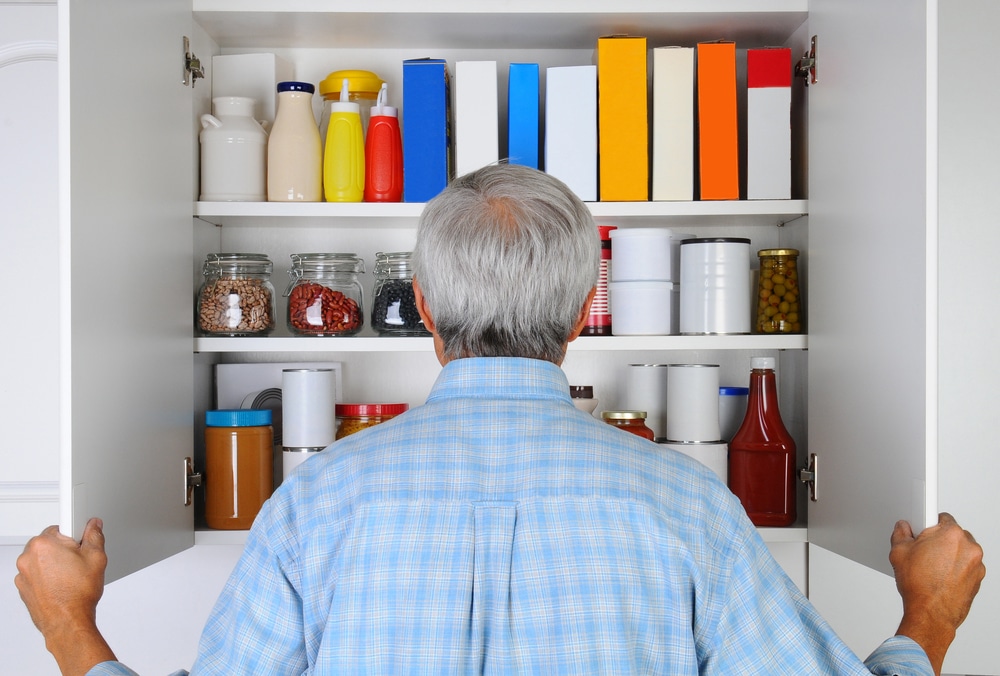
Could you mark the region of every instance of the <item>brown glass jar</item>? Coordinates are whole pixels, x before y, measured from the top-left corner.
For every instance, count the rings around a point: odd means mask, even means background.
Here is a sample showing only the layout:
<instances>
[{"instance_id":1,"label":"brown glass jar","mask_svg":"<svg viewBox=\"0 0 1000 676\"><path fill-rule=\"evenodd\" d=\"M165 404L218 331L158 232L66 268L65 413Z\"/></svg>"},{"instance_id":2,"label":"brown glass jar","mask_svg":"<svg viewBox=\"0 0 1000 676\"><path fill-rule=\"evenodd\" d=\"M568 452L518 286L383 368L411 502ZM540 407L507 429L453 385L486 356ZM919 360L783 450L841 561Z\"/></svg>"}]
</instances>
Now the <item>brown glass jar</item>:
<instances>
[{"instance_id":1,"label":"brown glass jar","mask_svg":"<svg viewBox=\"0 0 1000 676\"><path fill-rule=\"evenodd\" d=\"M338 440L351 434L386 421L408 410L408 404L404 403L346 403L335 405L335 413L338 420L338 425L335 438Z\"/></svg>"},{"instance_id":2,"label":"brown glass jar","mask_svg":"<svg viewBox=\"0 0 1000 676\"><path fill-rule=\"evenodd\" d=\"M654 440L654 431L648 427L645 423L647 412L634 410L621 410L617 411L603 411L601 415L604 421L623 430L652 441Z\"/></svg>"}]
</instances>

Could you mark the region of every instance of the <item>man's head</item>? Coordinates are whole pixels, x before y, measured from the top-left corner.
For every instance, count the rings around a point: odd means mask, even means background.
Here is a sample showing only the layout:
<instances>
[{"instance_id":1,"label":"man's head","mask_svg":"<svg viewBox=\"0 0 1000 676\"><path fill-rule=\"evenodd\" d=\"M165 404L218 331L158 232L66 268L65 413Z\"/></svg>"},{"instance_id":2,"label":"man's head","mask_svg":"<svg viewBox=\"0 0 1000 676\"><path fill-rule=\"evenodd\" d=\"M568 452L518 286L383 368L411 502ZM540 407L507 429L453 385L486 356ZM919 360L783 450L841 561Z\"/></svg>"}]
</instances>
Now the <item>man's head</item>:
<instances>
[{"instance_id":1,"label":"man's head","mask_svg":"<svg viewBox=\"0 0 1000 676\"><path fill-rule=\"evenodd\" d=\"M538 358L561 364L567 342L577 336L584 321L598 276L600 243L596 226L585 204L561 181L542 172L519 165L501 164L486 167L458 178L426 206L420 219L413 257L414 276L437 341L439 355L444 361L465 357L509 356Z\"/></svg>"}]
</instances>

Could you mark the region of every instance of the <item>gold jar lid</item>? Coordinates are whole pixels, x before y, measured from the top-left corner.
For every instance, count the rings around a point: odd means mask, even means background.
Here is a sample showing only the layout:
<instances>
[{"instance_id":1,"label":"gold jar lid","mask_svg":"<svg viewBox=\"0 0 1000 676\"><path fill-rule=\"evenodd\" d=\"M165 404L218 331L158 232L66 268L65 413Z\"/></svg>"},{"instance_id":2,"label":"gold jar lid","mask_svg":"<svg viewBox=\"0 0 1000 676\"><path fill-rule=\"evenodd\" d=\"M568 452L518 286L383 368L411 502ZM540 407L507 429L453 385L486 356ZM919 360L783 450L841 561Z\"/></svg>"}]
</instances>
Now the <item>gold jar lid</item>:
<instances>
[{"instance_id":1,"label":"gold jar lid","mask_svg":"<svg viewBox=\"0 0 1000 676\"><path fill-rule=\"evenodd\" d=\"M646 411L630 410L620 410L616 411L602 411L601 415L604 420L629 420L644 419L648 416Z\"/></svg>"},{"instance_id":2,"label":"gold jar lid","mask_svg":"<svg viewBox=\"0 0 1000 676\"><path fill-rule=\"evenodd\" d=\"M800 250L788 248L778 248L776 249L766 249L758 251L758 257L781 256L798 256Z\"/></svg>"}]
</instances>

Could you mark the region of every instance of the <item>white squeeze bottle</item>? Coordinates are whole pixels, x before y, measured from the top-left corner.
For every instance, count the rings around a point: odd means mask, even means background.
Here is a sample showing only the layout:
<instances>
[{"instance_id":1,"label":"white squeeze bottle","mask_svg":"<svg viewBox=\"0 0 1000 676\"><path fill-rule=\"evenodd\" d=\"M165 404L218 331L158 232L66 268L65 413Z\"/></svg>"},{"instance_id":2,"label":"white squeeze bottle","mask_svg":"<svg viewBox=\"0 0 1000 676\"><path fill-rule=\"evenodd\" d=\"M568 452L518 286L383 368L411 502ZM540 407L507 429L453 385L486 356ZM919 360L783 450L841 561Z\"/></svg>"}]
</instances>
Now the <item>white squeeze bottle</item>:
<instances>
[{"instance_id":1,"label":"white squeeze bottle","mask_svg":"<svg viewBox=\"0 0 1000 676\"><path fill-rule=\"evenodd\" d=\"M313 85L309 83L288 81L277 83L278 109L268 141L267 164L267 201L296 201L315 202L322 201L322 149L319 130L312 108Z\"/></svg>"},{"instance_id":2,"label":"white squeeze bottle","mask_svg":"<svg viewBox=\"0 0 1000 676\"><path fill-rule=\"evenodd\" d=\"M360 105L349 100L348 80L344 78L339 101L330 103L330 113L326 137L326 145L324 154L323 175L326 202L359 202L363 200L365 181L365 150L360 110Z\"/></svg>"}]
</instances>

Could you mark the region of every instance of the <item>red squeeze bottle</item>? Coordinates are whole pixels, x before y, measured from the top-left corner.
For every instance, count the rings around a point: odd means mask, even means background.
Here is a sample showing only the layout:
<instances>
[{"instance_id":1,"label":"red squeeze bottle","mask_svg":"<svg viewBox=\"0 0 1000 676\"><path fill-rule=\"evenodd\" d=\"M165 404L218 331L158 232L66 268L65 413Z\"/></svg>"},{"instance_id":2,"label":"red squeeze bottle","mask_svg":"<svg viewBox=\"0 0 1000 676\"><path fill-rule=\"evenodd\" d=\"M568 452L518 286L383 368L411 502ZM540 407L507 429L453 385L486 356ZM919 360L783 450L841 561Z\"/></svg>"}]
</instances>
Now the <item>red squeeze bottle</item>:
<instances>
[{"instance_id":1,"label":"red squeeze bottle","mask_svg":"<svg viewBox=\"0 0 1000 676\"><path fill-rule=\"evenodd\" d=\"M751 373L747 412L741 425L729 444L729 487L741 501L752 523L758 526L790 526L796 519L795 467L796 455L795 443L782 422L778 407L774 357L751 358Z\"/></svg>"},{"instance_id":2,"label":"red squeeze bottle","mask_svg":"<svg viewBox=\"0 0 1000 676\"><path fill-rule=\"evenodd\" d=\"M403 184L403 167L401 138L396 108L384 105L387 92L387 84L383 83L378 96L376 106L372 107L367 131L365 149L365 185L363 198L365 202L400 202L402 198Z\"/></svg>"}]
</instances>

